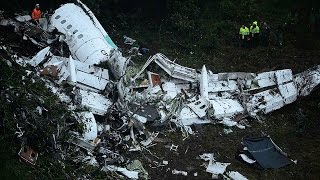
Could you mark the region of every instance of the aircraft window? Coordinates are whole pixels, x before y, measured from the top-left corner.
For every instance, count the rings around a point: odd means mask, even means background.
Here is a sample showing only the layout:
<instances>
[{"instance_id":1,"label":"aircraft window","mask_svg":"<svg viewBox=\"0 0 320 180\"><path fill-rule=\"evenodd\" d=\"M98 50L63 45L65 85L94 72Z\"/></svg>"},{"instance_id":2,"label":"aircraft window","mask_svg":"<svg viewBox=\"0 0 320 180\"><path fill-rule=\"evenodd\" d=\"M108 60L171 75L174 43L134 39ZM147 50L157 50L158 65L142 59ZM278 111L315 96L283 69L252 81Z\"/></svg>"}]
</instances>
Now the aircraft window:
<instances>
[{"instance_id":1,"label":"aircraft window","mask_svg":"<svg viewBox=\"0 0 320 180\"><path fill-rule=\"evenodd\" d=\"M70 29L72 26L73 25L69 25L68 24L67 29Z\"/></svg>"},{"instance_id":2,"label":"aircraft window","mask_svg":"<svg viewBox=\"0 0 320 180\"><path fill-rule=\"evenodd\" d=\"M61 23L62 24L66 23L66 20L62 20Z\"/></svg>"},{"instance_id":3,"label":"aircraft window","mask_svg":"<svg viewBox=\"0 0 320 180\"><path fill-rule=\"evenodd\" d=\"M77 36L79 37L77 38L81 39L83 36L83 34L81 34Z\"/></svg>"},{"instance_id":4,"label":"aircraft window","mask_svg":"<svg viewBox=\"0 0 320 180\"><path fill-rule=\"evenodd\" d=\"M79 31L77 30L76 30L72 33L75 34Z\"/></svg>"},{"instance_id":5,"label":"aircraft window","mask_svg":"<svg viewBox=\"0 0 320 180\"><path fill-rule=\"evenodd\" d=\"M57 19L58 19L62 16L58 15L54 18Z\"/></svg>"}]
</instances>

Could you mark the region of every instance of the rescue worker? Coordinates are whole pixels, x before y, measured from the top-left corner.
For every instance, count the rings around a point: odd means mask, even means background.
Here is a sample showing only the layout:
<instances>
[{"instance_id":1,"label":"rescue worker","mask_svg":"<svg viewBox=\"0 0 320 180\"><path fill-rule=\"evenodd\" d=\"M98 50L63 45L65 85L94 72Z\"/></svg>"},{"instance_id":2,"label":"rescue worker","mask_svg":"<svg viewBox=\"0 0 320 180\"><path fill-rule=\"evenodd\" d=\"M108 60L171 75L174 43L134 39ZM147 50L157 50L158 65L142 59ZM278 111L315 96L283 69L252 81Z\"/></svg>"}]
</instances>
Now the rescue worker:
<instances>
[{"instance_id":1,"label":"rescue worker","mask_svg":"<svg viewBox=\"0 0 320 180\"><path fill-rule=\"evenodd\" d=\"M257 45L259 38L260 29L258 25L257 21L254 21L250 27L250 31L251 35L252 46L255 47Z\"/></svg>"},{"instance_id":2,"label":"rescue worker","mask_svg":"<svg viewBox=\"0 0 320 180\"><path fill-rule=\"evenodd\" d=\"M269 45L270 35L270 26L265 22L263 22L263 24L261 28L261 44L266 47L267 46Z\"/></svg>"},{"instance_id":3,"label":"rescue worker","mask_svg":"<svg viewBox=\"0 0 320 180\"><path fill-rule=\"evenodd\" d=\"M277 41L277 46L282 46L283 44L283 38L285 29L284 25L285 27L286 23L282 25L280 25L278 26L276 31Z\"/></svg>"},{"instance_id":4,"label":"rescue worker","mask_svg":"<svg viewBox=\"0 0 320 180\"><path fill-rule=\"evenodd\" d=\"M250 33L249 28L244 25L242 25L239 31L239 34L241 42L241 46L243 47L247 47L247 44L249 40L249 37Z\"/></svg>"},{"instance_id":5,"label":"rescue worker","mask_svg":"<svg viewBox=\"0 0 320 180\"><path fill-rule=\"evenodd\" d=\"M38 4L36 4L35 7L32 12L32 20L37 21L39 21L40 17L41 19L42 13L40 9L40 5Z\"/></svg>"}]
</instances>

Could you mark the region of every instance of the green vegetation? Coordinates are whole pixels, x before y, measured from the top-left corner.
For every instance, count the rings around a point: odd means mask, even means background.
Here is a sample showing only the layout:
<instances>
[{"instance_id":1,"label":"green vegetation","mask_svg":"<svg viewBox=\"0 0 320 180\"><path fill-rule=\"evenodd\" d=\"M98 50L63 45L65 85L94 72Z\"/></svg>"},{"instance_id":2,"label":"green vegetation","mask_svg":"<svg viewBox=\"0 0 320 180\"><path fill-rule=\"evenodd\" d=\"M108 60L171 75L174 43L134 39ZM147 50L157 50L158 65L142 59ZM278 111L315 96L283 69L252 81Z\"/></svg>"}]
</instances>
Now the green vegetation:
<instances>
[{"instance_id":1,"label":"green vegetation","mask_svg":"<svg viewBox=\"0 0 320 180\"><path fill-rule=\"evenodd\" d=\"M1 73L1 77L0 82L1 86L0 109L3 128L1 130L5 139L11 139L19 144L24 143L30 146L37 151L44 151L49 146L48 142L52 139L52 134L57 133L57 126L64 127L63 124L66 119L69 118L69 113L64 105L59 102L59 99L46 88L43 81L39 79L36 75L31 74L28 76L26 72L21 68L16 68L8 67L5 61L0 61ZM25 138L21 142L16 138L17 134L14 133L18 130L17 126L21 127ZM61 128L61 137L65 136L65 131ZM40 108L42 112L36 109Z\"/></svg>"},{"instance_id":2,"label":"green vegetation","mask_svg":"<svg viewBox=\"0 0 320 180\"><path fill-rule=\"evenodd\" d=\"M57 133L57 126L64 127L63 124L69 116L69 113L64 105L60 103L58 98L53 94L44 86L44 82L32 73L28 76L26 71L18 67L9 67L5 60L0 60L0 72L1 70L0 83L1 94L0 101L0 133L1 137L0 141L1 145L0 157L1 161L1 168L0 179L8 179L22 177L29 179L36 177L43 179L47 178L54 179L55 177L63 179L65 175L60 164L53 157L53 142L52 135ZM19 162L18 152L23 145L27 145L39 153L39 158L36 166L32 167L28 164ZM58 141L64 141L67 135L65 129L61 128L59 138L55 139ZM19 127L23 133L22 139L18 137ZM37 110L37 106L42 108L42 114Z\"/></svg>"}]
</instances>

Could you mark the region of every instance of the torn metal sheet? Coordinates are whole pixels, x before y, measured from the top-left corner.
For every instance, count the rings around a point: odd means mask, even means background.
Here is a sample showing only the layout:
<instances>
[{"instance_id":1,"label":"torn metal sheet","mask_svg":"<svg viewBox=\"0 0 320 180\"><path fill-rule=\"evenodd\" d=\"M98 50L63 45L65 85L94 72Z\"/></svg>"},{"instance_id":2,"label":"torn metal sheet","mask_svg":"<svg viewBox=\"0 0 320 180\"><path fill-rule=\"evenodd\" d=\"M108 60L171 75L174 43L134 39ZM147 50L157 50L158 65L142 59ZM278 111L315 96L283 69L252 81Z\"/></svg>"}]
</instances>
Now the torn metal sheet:
<instances>
[{"instance_id":1,"label":"torn metal sheet","mask_svg":"<svg viewBox=\"0 0 320 180\"><path fill-rule=\"evenodd\" d=\"M218 119L228 118L228 117L230 118L238 114L243 114L245 110L240 102L236 100L232 99L221 99L219 100L210 100L211 105L214 110L214 117Z\"/></svg>"},{"instance_id":2,"label":"torn metal sheet","mask_svg":"<svg viewBox=\"0 0 320 180\"><path fill-rule=\"evenodd\" d=\"M35 56L28 62L27 63L34 67L39 65L39 64L45 60L46 56L48 56L52 55L50 51L50 47L47 47L43 49L36 54L36 56Z\"/></svg>"},{"instance_id":3,"label":"torn metal sheet","mask_svg":"<svg viewBox=\"0 0 320 180\"><path fill-rule=\"evenodd\" d=\"M225 163L217 162L214 157L214 154L212 153L205 153L199 156L202 160L209 161L209 163L206 169L206 172L212 173L215 177L215 175L224 174L224 173L226 170L227 166L228 166L232 163Z\"/></svg>"},{"instance_id":4,"label":"torn metal sheet","mask_svg":"<svg viewBox=\"0 0 320 180\"><path fill-rule=\"evenodd\" d=\"M141 177L145 180L149 179L148 178L148 173L144 168L142 164L139 160L133 160L135 161L131 161L133 162L127 165L127 169L131 171L138 171L139 175L138 173L139 177Z\"/></svg>"},{"instance_id":5,"label":"torn metal sheet","mask_svg":"<svg viewBox=\"0 0 320 180\"><path fill-rule=\"evenodd\" d=\"M247 155L243 154L239 154L239 155L242 159L244 161L250 164L252 164L256 163L256 160L250 159Z\"/></svg>"},{"instance_id":6,"label":"torn metal sheet","mask_svg":"<svg viewBox=\"0 0 320 180\"><path fill-rule=\"evenodd\" d=\"M142 105L134 104L130 104L130 108L135 110L135 114L136 114L145 118L146 118L147 121L154 122L156 120L160 119L160 116L157 109L157 106L153 104L140 104Z\"/></svg>"},{"instance_id":7,"label":"torn metal sheet","mask_svg":"<svg viewBox=\"0 0 320 180\"><path fill-rule=\"evenodd\" d=\"M282 97L279 92L276 88L268 90L267 90L253 95L250 99L246 105L248 111L250 116L254 117L260 112L265 114L275 110L279 109L285 105Z\"/></svg>"},{"instance_id":8,"label":"torn metal sheet","mask_svg":"<svg viewBox=\"0 0 320 180\"><path fill-rule=\"evenodd\" d=\"M60 70L59 68L58 79L59 79L57 83L60 84L65 81L67 80L70 75L70 73L67 68L66 66L61 66Z\"/></svg>"},{"instance_id":9,"label":"torn metal sheet","mask_svg":"<svg viewBox=\"0 0 320 180\"><path fill-rule=\"evenodd\" d=\"M247 178L238 172L236 171L230 171L226 174L233 180L249 180Z\"/></svg>"},{"instance_id":10,"label":"torn metal sheet","mask_svg":"<svg viewBox=\"0 0 320 180\"><path fill-rule=\"evenodd\" d=\"M283 69L285 70L281 70L275 71L275 78L278 85L279 85L289 82L293 80L293 76L292 71L291 69Z\"/></svg>"},{"instance_id":11,"label":"torn metal sheet","mask_svg":"<svg viewBox=\"0 0 320 180\"><path fill-rule=\"evenodd\" d=\"M211 123L211 121L209 120L199 118L197 114L192 110L188 107L185 107L184 109L183 107L178 117L178 119L180 119L182 125L185 126L189 126L193 124L204 124Z\"/></svg>"},{"instance_id":12,"label":"torn metal sheet","mask_svg":"<svg viewBox=\"0 0 320 180\"><path fill-rule=\"evenodd\" d=\"M110 165L109 166L105 166L101 169L104 171L116 171L121 173L127 177L127 178L134 179L138 179L138 173L140 172L134 171L130 171L125 168L118 167Z\"/></svg>"},{"instance_id":13,"label":"torn metal sheet","mask_svg":"<svg viewBox=\"0 0 320 180\"><path fill-rule=\"evenodd\" d=\"M112 50L110 53L110 59L108 59L107 63L109 67L109 68L113 74L116 79L120 79L125 75L125 71L129 62L130 59L124 58L121 53L120 51Z\"/></svg>"},{"instance_id":14,"label":"torn metal sheet","mask_svg":"<svg viewBox=\"0 0 320 180\"><path fill-rule=\"evenodd\" d=\"M227 166L228 166L232 163L226 163L216 162L212 162L210 163L209 161L209 164L206 170L206 172L207 172L211 173L215 175L224 174L224 173L226 170Z\"/></svg>"},{"instance_id":15,"label":"torn metal sheet","mask_svg":"<svg viewBox=\"0 0 320 180\"><path fill-rule=\"evenodd\" d=\"M159 132L154 132L150 134L148 139L144 141L139 142L144 146L147 146L151 144L157 136L158 136Z\"/></svg>"},{"instance_id":16,"label":"torn metal sheet","mask_svg":"<svg viewBox=\"0 0 320 180\"><path fill-rule=\"evenodd\" d=\"M147 118L144 117L137 114L133 114L132 117L134 119L142 123L146 123L147 122Z\"/></svg>"},{"instance_id":17,"label":"torn metal sheet","mask_svg":"<svg viewBox=\"0 0 320 180\"><path fill-rule=\"evenodd\" d=\"M206 116L207 114L207 109L210 108L210 102L207 100L202 96L201 97L199 100L194 101L196 102L193 102L186 105L191 108L194 112L195 113L197 114L199 118L202 118Z\"/></svg>"},{"instance_id":18,"label":"torn metal sheet","mask_svg":"<svg viewBox=\"0 0 320 180\"><path fill-rule=\"evenodd\" d=\"M269 71L271 72L265 72L257 74L257 76L253 79L246 82L246 85L249 90L253 90L262 88L276 85L275 72L273 71Z\"/></svg>"},{"instance_id":19,"label":"torn metal sheet","mask_svg":"<svg viewBox=\"0 0 320 180\"><path fill-rule=\"evenodd\" d=\"M294 76L294 81L296 85L298 91L298 95L301 96L305 96L309 95L314 88L320 84L320 65L319 65L315 67L307 70Z\"/></svg>"},{"instance_id":20,"label":"torn metal sheet","mask_svg":"<svg viewBox=\"0 0 320 180\"><path fill-rule=\"evenodd\" d=\"M190 68L182 66L170 60L165 56L163 54L157 53L157 54L148 59L148 60L141 70L133 79L134 80L136 80L147 67L153 62L157 63L163 70L171 76L175 78L183 80L192 82L196 82L197 80L198 75L195 69Z\"/></svg>"},{"instance_id":21,"label":"torn metal sheet","mask_svg":"<svg viewBox=\"0 0 320 180\"><path fill-rule=\"evenodd\" d=\"M100 115L105 115L107 112L112 103L109 99L105 98L103 95L93 92L86 91L84 90L80 90L78 94L79 95L78 98L80 98L81 105L85 107L88 107L92 112L92 113Z\"/></svg>"},{"instance_id":22,"label":"torn metal sheet","mask_svg":"<svg viewBox=\"0 0 320 180\"><path fill-rule=\"evenodd\" d=\"M171 82L166 82L162 84L162 88L165 93L164 100L170 99L174 99L178 94L179 92L177 88L175 83Z\"/></svg>"},{"instance_id":23,"label":"torn metal sheet","mask_svg":"<svg viewBox=\"0 0 320 180\"><path fill-rule=\"evenodd\" d=\"M109 82L109 77L108 70L92 65L87 64L76 60L73 60L72 57L68 58L53 56L50 60L45 63L44 64L45 67L52 65L59 67L59 74L62 79L61 78L59 82L61 82L65 80L69 80L72 84L86 90L91 90L97 92L105 89L105 88Z\"/></svg>"},{"instance_id":24,"label":"torn metal sheet","mask_svg":"<svg viewBox=\"0 0 320 180\"><path fill-rule=\"evenodd\" d=\"M221 92L236 92L238 89L239 91L237 82L233 80L228 80L230 81L209 81L208 84L208 92L209 94ZM223 94L222 97L224 97Z\"/></svg>"},{"instance_id":25,"label":"torn metal sheet","mask_svg":"<svg viewBox=\"0 0 320 180\"><path fill-rule=\"evenodd\" d=\"M214 74L210 71L209 71L211 76L212 74L216 82L217 81L222 81L235 80L239 79L246 80L251 80L255 78L256 76L256 74L255 73L241 72L226 72L215 74Z\"/></svg>"},{"instance_id":26,"label":"torn metal sheet","mask_svg":"<svg viewBox=\"0 0 320 180\"><path fill-rule=\"evenodd\" d=\"M38 157L38 153L29 147L27 146L23 147L22 146L18 154L23 160L33 165L35 165L37 161Z\"/></svg>"},{"instance_id":27,"label":"torn metal sheet","mask_svg":"<svg viewBox=\"0 0 320 180\"><path fill-rule=\"evenodd\" d=\"M231 129L225 129L223 130L224 134L230 134L234 131Z\"/></svg>"},{"instance_id":28,"label":"torn metal sheet","mask_svg":"<svg viewBox=\"0 0 320 180\"><path fill-rule=\"evenodd\" d=\"M283 84L278 86L278 88L285 104L289 104L297 100L298 94L297 88L296 87L294 83L292 81L291 83Z\"/></svg>"},{"instance_id":29,"label":"torn metal sheet","mask_svg":"<svg viewBox=\"0 0 320 180\"><path fill-rule=\"evenodd\" d=\"M92 65L88 65L90 64L83 63L79 61L74 61L76 70L77 70L77 72L81 71L81 72L93 75L97 77L102 79L109 80L109 74L107 69L105 69Z\"/></svg>"},{"instance_id":30,"label":"torn metal sheet","mask_svg":"<svg viewBox=\"0 0 320 180\"><path fill-rule=\"evenodd\" d=\"M76 114L77 118L77 119L84 123L85 126L84 129L83 137L84 139L92 142L97 138L98 132L97 124L94 115L90 112L81 112Z\"/></svg>"},{"instance_id":31,"label":"torn metal sheet","mask_svg":"<svg viewBox=\"0 0 320 180\"><path fill-rule=\"evenodd\" d=\"M247 149L248 153L254 158L259 166L264 169L277 169L287 165L292 164L292 161L286 157L284 152L272 141L270 137L259 137L257 138L244 138L243 141L244 145Z\"/></svg>"},{"instance_id":32,"label":"torn metal sheet","mask_svg":"<svg viewBox=\"0 0 320 180\"><path fill-rule=\"evenodd\" d=\"M172 169L172 174L179 175L187 176L189 174L185 171L181 171L174 169L173 171Z\"/></svg>"},{"instance_id":33,"label":"torn metal sheet","mask_svg":"<svg viewBox=\"0 0 320 180\"><path fill-rule=\"evenodd\" d=\"M136 41L136 40L129 37L125 35L123 36L124 40L124 44L131 45L133 45Z\"/></svg>"},{"instance_id":34,"label":"torn metal sheet","mask_svg":"<svg viewBox=\"0 0 320 180\"><path fill-rule=\"evenodd\" d=\"M87 73L85 73L81 71L77 71L76 79L77 79L77 86L82 87L84 87L80 85L88 86L88 88L93 88L101 91L104 90L109 82L109 80L103 79Z\"/></svg>"}]
</instances>

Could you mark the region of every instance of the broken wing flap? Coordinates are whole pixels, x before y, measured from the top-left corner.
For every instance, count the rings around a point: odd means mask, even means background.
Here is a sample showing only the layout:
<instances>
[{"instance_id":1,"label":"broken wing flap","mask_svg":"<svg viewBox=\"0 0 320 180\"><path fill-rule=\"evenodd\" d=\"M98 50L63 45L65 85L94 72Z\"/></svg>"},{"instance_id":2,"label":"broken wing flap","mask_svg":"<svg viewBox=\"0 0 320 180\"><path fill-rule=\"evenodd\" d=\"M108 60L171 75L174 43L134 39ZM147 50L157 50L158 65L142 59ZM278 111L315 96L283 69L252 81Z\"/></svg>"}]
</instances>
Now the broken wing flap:
<instances>
[{"instance_id":1,"label":"broken wing flap","mask_svg":"<svg viewBox=\"0 0 320 180\"><path fill-rule=\"evenodd\" d=\"M294 81L297 87L299 97L300 96L306 96L310 94L314 88L318 86L320 83L320 65L317 66L312 68L311 68L301 73L295 75L294 77Z\"/></svg>"},{"instance_id":2,"label":"broken wing flap","mask_svg":"<svg viewBox=\"0 0 320 180\"><path fill-rule=\"evenodd\" d=\"M266 114L272 111L279 109L284 106L293 102L297 99L298 96L304 96L309 95L314 88L320 84L320 65L310 69L297 75L293 76L291 70L282 70L274 72L275 84L263 80L263 82L267 84L270 89L251 95L246 103L247 110L250 116L257 117L259 112ZM275 85L276 87L271 88Z\"/></svg>"}]
</instances>

